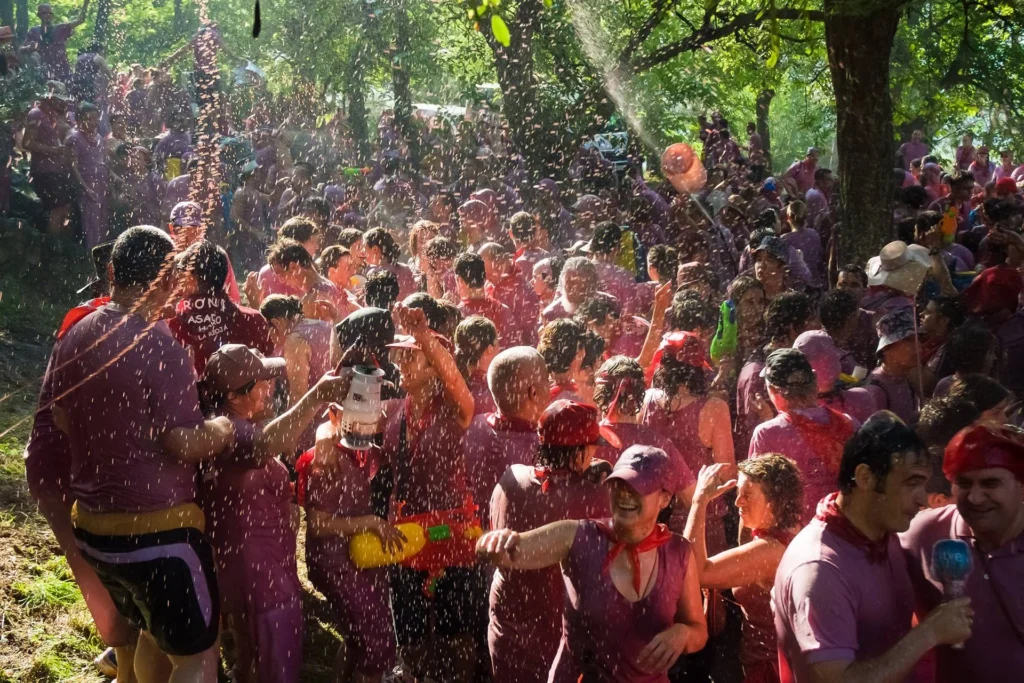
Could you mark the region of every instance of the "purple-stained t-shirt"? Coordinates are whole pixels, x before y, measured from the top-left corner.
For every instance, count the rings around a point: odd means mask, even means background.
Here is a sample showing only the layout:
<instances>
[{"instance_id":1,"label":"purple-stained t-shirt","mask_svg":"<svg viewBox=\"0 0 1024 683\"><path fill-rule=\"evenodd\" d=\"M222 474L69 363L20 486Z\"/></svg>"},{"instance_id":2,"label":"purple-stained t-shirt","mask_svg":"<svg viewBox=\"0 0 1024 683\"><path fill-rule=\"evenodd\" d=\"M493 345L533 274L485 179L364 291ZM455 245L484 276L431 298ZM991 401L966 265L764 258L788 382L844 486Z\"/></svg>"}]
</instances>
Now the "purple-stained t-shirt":
<instances>
[{"instance_id":1,"label":"purple-stained t-shirt","mask_svg":"<svg viewBox=\"0 0 1024 683\"><path fill-rule=\"evenodd\" d=\"M610 294L618 300L621 308L620 315L631 315L638 312L639 304L637 298L638 287L635 277L624 269L614 264L594 261L594 266L598 274L601 284L601 290Z\"/></svg>"},{"instance_id":2,"label":"purple-stained t-shirt","mask_svg":"<svg viewBox=\"0 0 1024 683\"><path fill-rule=\"evenodd\" d=\"M270 264L265 264L260 270L257 276L257 281L264 297L274 294L278 294L290 296L302 297L303 293L300 289L287 283L275 272Z\"/></svg>"},{"instance_id":3,"label":"purple-stained t-shirt","mask_svg":"<svg viewBox=\"0 0 1024 683\"><path fill-rule=\"evenodd\" d=\"M996 166L994 162L990 161L986 164L982 165L976 160L970 164L969 171L973 176L975 181L975 185L984 188L994 175Z\"/></svg>"},{"instance_id":4,"label":"purple-stained t-shirt","mask_svg":"<svg viewBox=\"0 0 1024 683\"><path fill-rule=\"evenodd\" d=\"M27 125L35 125L35 141L42 145L52 147L57 147L61 145L60 135L56 123L41 109L37 107L30 110L26 118ZM68 170L63 161L48 154L32 153L30 163L30 170L34 173L60 173Z\"/></svg>"},{"instance_id":5,"label":"purple-stained t-shirt","mask_svg":"<svg viewBox=\"0 0 1024 683\"><path fill-rule=\"evenodd\" d=\"M153 151L153 158L157 168L162 172L165 161L169 158L180 158L183 162L192 155L191 137L190 133L186 131L177 132L169 131L157 141Z\"/></svg>"},{"instance_id":6,"label":"purple-stained t-shirt","mask_svg":"<svg viewBox=\"0 0 1024 683\"><path fill-rule=\"evenodd\" d=\"M554 320L566 318L572 318L575 314L576 307L571 306L561 294L551 302L548 306L544 308L541 315L543 324L546 324ZM595 293L595 297L604 298L612 302L617 306L621 305L620 300L611 294L601 291Z\"/></svg>"},{"instance_id":7,"label":"purple-stained t-shirt","mask_svg":"<svg viewBox=\"0 0 1024 683\"><path fill-rule=\"evenodd\" d=\"M646 320L635 316L631 316L621 321L621 333L605 348L605 357L609 358L619 355L635 358L639 357L642 347L647 335L650 325Z\"/></svg>"},{"instance_id":8,"label":"purple-stained t-shirt","mask_svg":"<svg viewBox=\"0 0 1024 683\"><path fill-rule=\"evenodd\" d=\"M918 406L916 394L909 379L892 377L883 373L881 368L877 368L869 374L868 383L865 387L873 396L877 410L888 410L894 413L907 424L912 426L916 424L918 416Z\"/></svg>"},{"instance_id":9,"label":"purple-stained t-shirt","mask_svg":"<svg viewBox=\"0 0 1024 683\"><path fill-rule=\"evenodd\" d=\"M196 427L204 421L198 405L195 371L187 351L173 338L165 322L150 323L111 303L77 323L58 346L53 391L69 418L72 459L72 491L81 505L92 512L146 512L159 510L196 499L196 467L167 454L159 440L171 429Z\"/></svg>"},{"instance_id":10,"label":"purple-stained t-shirt","mask_svg":"<svg viewBox=\"0 0 1024 683\"><path fill-rule=\"evenodd\" d=\"M561 633L564 586L559 567L550 567L541 570L527 571L500 568L495 571L490 590L489 603L490 620L488 637L495 683L546 683L551 664L556 654ZM609 513L608 491L601 485L575 475L547 476L548 486L545 491L531 464L514 464L503 473L490 499L490 518L493 529L507 528L521 532L566 519L605 518Z\"/></svg>"},{"instance_id":11,"label":"purple-stained t-shirt","mask_svg":"<svg viewBox=\"0 0 1024 683\"><path fill-rule=\"evenodd\" d=\"M1003 385L1019 396L1024 394L1024 311L1019 311L993 330L999 344L1003 361L998 378Z\"/></svg>"},{"instance_id":12,"label":"purple-stained t-shirt","mask_svg":"<svg viewBox=\"0 0 1024 683\"><path fill-rule=\"evenodd\" d=\"M403 514L408 515L462 508L469 491L463 447L464 429L460 426L453 406L442 396L419 417L420 425L406 424L406 399L389 400L384 407L387 415L384 429L382 450L385 461L390 462L394 469L394 501L404 503Z\"/></svg>"},{"instance_id":13,"label":"purple-stained t-shirt","mask_svg":"<svg viewBox=\"0 0 1024 683\"><path fill-rule=\"evenodd\" d=\"M106 151L101 137L95 135L91 137L80 130L76 129L68 136L67 145L71 148L82 179L101 197L105 194L108 181L108 174L106 160Z\"/></svg>"},{"instance_id":14,"label":"purple-stained t-shirt","mask_svg":"<svg viewBox=\"0 0 1024 683\"><path fill-rule=\"evenodd\" d=\"M874 413L878 410L873 395L863 387L852 387L854 388L839 391L827 397L819 397L819 404L826 406L843 413L854 419L857 423L862 424Z\"/></svg>"},{"instance_id":15,"label":"purple-stained t-shirt","mask_svg":"<svg viewBox=\"0 0 1024 683\"><path fill-rule=\"evenodd\" d=\"M190 174L184 174L174 178L167 182L163 192L161 207L162 215L162 223L168 223L170 220L170 215L174 207L179 203L184 202L189 200L189 194L191 178Z\"/></svg>"},{"instance_id":16,"label":"purple-stained t-shirt","mask_svg":"<svg viewBox=\"0 0 1024 683\"><path fill-rule=\"evenodd\" d=\"M756 407L760 402L771 405L764 379L760 377L760 373L764 366L763 360L755 360L745 364L741 370L737 382L736 415L734 427L734 446L737 462L747 457L749 446L754 430L758 424L758 419Z\"/></svg>"},{"instance_id":17,"label":"purple-stained t-shirt","mask_svg":"<svg viewBox=\"0 0 1024 683\"><path fill-rule=\"evenodd\" d=\"M67 56L67 43L73 33L75 27L69 23L50 25L49 31L44 35L42 25L30 28L26 36L26 42L36 44L42 66L48 80L55 80L66 82L72 74Z\"/></svg>"},{"instance_id":18,"label":"purple-stained t-shirt","mask_svg":"<svg viewBox=\"0 0 1024 683\"><path fill-rule=\"evenodd\" d=\"M877 318L899 308L913 308L913 301L903 293L888 287L880 286L868 288L861 303L861 308L871 312Z\"/></svg>"},{"instance_id":19,"label":"purple-stained t-shirt","mask_svg":"<svg viewBox=\"0 0 1024 683\"><path fill-rule=\"evenodd\" d=\"M897 536L893 533L888 540L888 561L871 563L865 551L836 536L816 519L802 530L789 545L776 572L773 597L783 683L802 683L813 680L809 669L813 664L831 661L853 662L872 659L884 654L910 631L914 605L913 589Z\"/></svg>"},{"instance_id":20,"label":"purple-stained t-shirt","mask_svg":"<svg viewBox=\"0 0 1024 683\"><path fill-rule=\"evenodd\" d=\"M929 154L929 148L927 144L923 142L917 142L909 141L902 144L898 152L902 159L904 169L909 169L911 162L917 159L922 159Z\"/></svg>"},{"instance_id":21,"label":"purple-stained t-shirt","mask_svg":"<svg viewBox=\"0 0 1024 683\"><path fill-rule=\"evenodd\" d=\"M1024 533L994 551L985 553L978 549L973 532L953 504L944 507L921 512L914 518L908 531L900 535L900 541L905 553L909 575L915 589L917 617L920 621L943 602L943 587L931 573L932 550L936 542L947 539L961 539L972 547L973 569L967 579L963 594L970 598L974 616L971 636L961 649L946 647L936 648L936 683L1009 680L1024 669L1024 568Z\"/></svg>"},{"instance_id":22,"label":"purple-stained t-shirt","mask_svg":"<svg viewBox=\"0 0 1024 683\"><path fill-rule=\"evenodd\" d=\"M464 318L475 316L481 316L488 319L495 325L499 338L499 346L507 349L510 345L506 340L507 331L512 325L511 313L508 307L490 296L479 298L461 299L457 305Z\"/></svg>"},{"instance_id":23,"label":"purple-stained t-shirt","mask_svg":"<svg viewBox=\"0 0 1024 683\"><path fill-rule=\"evenodd\" d=\"M293 329L291 333L303 339L309 347L307 390L312 388L320 378L332 369L330 352L333 329L332 323L320 320L304 318ZM310 448L314 445L316 426L311 423L303 432L298 441L298 447L303 450Z\"/></svg>"},{"instance_id":24,"label":"purple-stained t-shirt","mask_svg":"<svg viewBox=\"0 0 1024 683\"><path fill-rule=\"evenodd\" d=\"M515 465L529 465L534 462L539 444L537 431L526 424L504 427L501 422L491 419L492 410L484 414L478 413L463 437L463 445L468 481L474 500L479 507L483 528L489 528L490 514L487 505L499 480L509 467Z\"/></svg>"},{"instance_id":25,"label":"purple-stained t-shirt","mask_svg":"<svg viewBox=\"0 0 1024 683\"><path fill-rule=\"evenodd\" d=\"M820 235L815 230L809 229L803 229L799 231L784 234L782 238L786 243L800 251L809 272L808 285L819 286L824 269L822 259L822 247Z\"/></svg>"},{"instance_id":26,"label":"purple-stained t-shirt","mask_svg":"<svg viewBox=\"0 0 1024 683\"><path fill-rule=\"evenodd\" d=\"M812 187L807 192L805 196L805 201L807 208L806 226L819 232L819 236L824 237L828 236L823 234L823 226L819 226L819 221L823 220L829 216L829 201L825 193L816 187Z\"/></svg>"},{"instance_id":27,"label":"purple-stained t-shirt","mask_svg":"<svg viewBox=\"0 0 1024 683\"><path fill-rule=\"evenodd\" d=\"M536 346L538 342L538 325L540 310L540 302L531 285L518 270L498 282L488 285L487 294L509 308L509 319L501 343L506 347L521 346Z\"/></svg>"},{"instance_id":28,"label":"purple-stained t-shirt","mask_svg":"<svg viewBox=\"0 0 1024 683\"><path fill-rule=\"evenodd\" d=\"M650 673L640 670L636 663L638 656L651 640L674 623L683 591L690 553L689 543L678 534L657 549L657 576L649 593L638 602L630 602L617 590L607 571L601 569L612 545L594 520L582 520L567 558L561 564L565 587L562 640L550 673L549 683L575 683L579 680L626 683L669 683L668 673Z\"/></svg>"},{"instance_id":29,"label":"purple-stained t-shirt","mask_svg":"<svg viewBox=\"0 0 1024 683\"><path fill-rule=\"evenodd\" d=\"M72 460L69 440L65 434L56 426L50 406L53 396L53 377L57 352L56 347L52 352L43 378L32 429L24 455L27 483L31 494L35 500L51 496L60 496L68 506L73 500L70 486L71 464Z\"/></svg>"},{"instance_id":30,"label":"purple-stained t-shirt","mask_svg":"<svg viewBox=\"0 0 1024 683\"><path fill-rule=\"evenodd\" d=\"M803 521L808 522L814 515L818 501L837 489L838 469L838 461L831 463L824 460L803 437L799 430L785 414L780 414L756 427L750 444L748 457L752 458L763 454L772 453L782 454L791 459L797 464L802 474L804 490ZM820 407L801 412L804 416L825 425L830 417L827 411ZM851 420L852 429L857 429L861 423Z\"/></svg>"},{"instance_id":31,"label":"purple-stained t-shirt","mask_svg":"<svg viewBox=\"0 0 1024 683\"><path fill-rule=\"evenodd\" d=\"M809 163L804 159L793 163L787 170L784 175L794 181L801 193L805 193L813 186L814 180L814 176L817 166Z\"/></svg>"}]
</instances>

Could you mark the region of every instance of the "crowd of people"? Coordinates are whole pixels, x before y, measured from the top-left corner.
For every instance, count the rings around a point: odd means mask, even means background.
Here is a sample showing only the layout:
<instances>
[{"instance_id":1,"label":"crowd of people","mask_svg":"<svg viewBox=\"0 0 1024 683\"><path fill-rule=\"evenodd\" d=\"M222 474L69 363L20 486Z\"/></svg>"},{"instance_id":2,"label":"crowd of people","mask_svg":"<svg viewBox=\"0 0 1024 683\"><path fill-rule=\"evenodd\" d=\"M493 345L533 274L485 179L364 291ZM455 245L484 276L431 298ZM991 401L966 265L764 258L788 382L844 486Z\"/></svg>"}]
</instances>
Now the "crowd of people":
<instances>
[{"instance_id":1,"label":"crowd of people","mask_svg":"<svg viewBox=\"0 0 1024 683\"><path fill-rule=\"evenodd\" d=\"M497 115L401 120L388 110L379 119L370 164L358 164L358 147L342 115L322 125L258 103L243 121L214 101L199 64L224 43L209 25L195 36L195 93L175 89L162 67L114 74L96 47L72 74L62 47L76 23L54 25L52 8L39 5L40 26L4 68L36 59L50 82L12 141L3 209L11 204L11 175L27 165L42 228L90 246L97 275L57 332L26 454L27 484L63 550L108 650L96 664L119 681L214 681L223 665L239 683L297 682L304 660L304 577L320 596L340 642L333 673L337 681L630 681L807 682L1008 680L1024 667L1024 437L1017 395L1024 390L1022 174L1006 151L996 167L967 134L952 163L932 156L921 132L899 148L893 171L893 239L864 264L836 260L838 225L833 175L815 148L776 176L753 123L744 146L718 113L699 123L707 182L696 193L681 192L633 158L621 169L585 145L557 178L532 179ZM371 447L352 442L356 376L380 380L382 410L367 426ZM965 540L975 569L953 591L934 566L932 548L948 539Z\"/></svg>"}]
</instances>

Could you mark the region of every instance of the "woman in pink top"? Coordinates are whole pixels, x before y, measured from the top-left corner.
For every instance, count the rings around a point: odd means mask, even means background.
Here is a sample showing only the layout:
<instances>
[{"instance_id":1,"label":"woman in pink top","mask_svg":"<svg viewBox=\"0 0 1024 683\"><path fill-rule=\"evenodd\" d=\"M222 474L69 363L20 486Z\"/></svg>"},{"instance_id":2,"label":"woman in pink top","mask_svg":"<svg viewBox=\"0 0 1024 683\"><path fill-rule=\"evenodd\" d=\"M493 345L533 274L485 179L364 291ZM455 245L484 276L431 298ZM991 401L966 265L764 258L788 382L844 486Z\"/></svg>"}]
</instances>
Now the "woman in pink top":
<instances>
[{"instance_id":1,"label":"woman in pink top","mask_svg":"<svg viewBox=\"0 0 1024 683\"><path fill-rule=\"evenodd\" d=\"M494 412L496 408L494 399L488 386L487 375L491 363L499 351L497 330L493 322L482 316L472 316L460 322L456 328L453 338L455 346L455 360L474 397L476 415Z\"/></svg>"},{"instance_id":2,"label":"woman in pink top","mask_svg":"<svg viewBox=\"0 0 1024 683\"><path fill-rule=\"evenodd\" d=\"M803 494L800 470L794 462L779 454L767 454L738 463L739 479L732 480L723 476L724 465L718 464L701 469L685 534L691 545L703 589L731 589L743 612L742 636L740 658L744 671L744 683L779 683L779 674L774 619L769 597L777 567L788 544L799 530ZM740 546L709 557L706 550L705 531L708 504L733 487L737 489L736 505L744 528L752 531L752 539Z\"/></svg>"},{"instance_id":3,"label":"woman in pink top","mask_svg":"<svg viewBox=\"0 0 1024 683\"><path fill-rule=\"evenodd\" d=\"M727 404L718 398L708 396L707 364L703 342L697 335L687 332L675 332L665 336L654 362L653 388L646 395L641 425L658 428L669 437L679 450L691 472L715 463L725 464L728 476L734 474L735 458L730 414ZM723 523L726 507L720 502L709 511L709 545L713 553L724 551L727 547Z\"/></svg>"},{"instance_id":4,"label":"woman in pink top","mask_svg":"<svg viewBox=\"0 0 1024 683\"><path fill-rule=\"evenodd\" d=\"M523 533L505 529L486 533L477 543L478 554L502 568L528 570L560 565L566 589L561 644L548 678L549 683L575 683L579 681L616 681L622 683L668 683L668 670L680 656L700 650L707 641L707 626L702 612L699 580L688 542L656 521L668 504L675 485L671 460L663 450L637 445L625 452L606 482L612 515L610 520L564 520Z\"/></svg>"}]
</instances>

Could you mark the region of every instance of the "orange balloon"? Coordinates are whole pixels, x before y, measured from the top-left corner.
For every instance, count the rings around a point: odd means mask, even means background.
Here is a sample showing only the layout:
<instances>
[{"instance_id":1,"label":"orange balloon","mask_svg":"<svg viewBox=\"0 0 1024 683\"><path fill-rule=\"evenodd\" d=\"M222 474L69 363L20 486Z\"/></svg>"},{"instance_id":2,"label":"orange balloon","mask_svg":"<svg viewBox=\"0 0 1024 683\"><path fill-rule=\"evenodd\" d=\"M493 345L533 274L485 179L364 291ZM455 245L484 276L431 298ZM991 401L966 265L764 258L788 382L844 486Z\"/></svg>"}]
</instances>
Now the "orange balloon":
<instances>
[{"instance_id":1,"label":"orange balloon","mask_svg":"<svg viewBox=\"0 0 1024 683\"><path fill-rule=\"evenodd\" d=\"M707 178L706 170L694 152L691 146L685 143L675 143L667 148L663 154L661 160L663 173L677 191L683 194L692 194L701 190L705 185Z\"/></svg>"}]
</instances>

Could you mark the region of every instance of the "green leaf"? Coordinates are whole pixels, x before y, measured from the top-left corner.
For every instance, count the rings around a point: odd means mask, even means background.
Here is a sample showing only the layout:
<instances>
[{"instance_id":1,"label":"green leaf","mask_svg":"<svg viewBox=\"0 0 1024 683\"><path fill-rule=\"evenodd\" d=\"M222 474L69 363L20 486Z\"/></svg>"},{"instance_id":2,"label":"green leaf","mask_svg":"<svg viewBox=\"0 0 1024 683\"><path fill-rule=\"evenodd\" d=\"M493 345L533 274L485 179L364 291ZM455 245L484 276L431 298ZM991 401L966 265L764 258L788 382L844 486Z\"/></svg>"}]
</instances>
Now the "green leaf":
<instances>
[{"instance_id":1,"label":"green leaf","mask_svg":"<svg viewBox=\"0 0 1024 683\"><path fill-rule=\"evenodd\" d=\"M510 45L510 35L508 27L502 18L499 15L495 14L491 18L491 26L492 32L495 38L502 46L507 47Z\"/></svg>"},{"instance_id":2,"label":"green leaf","mask_svg":"<svg viewBox=\"0 0 1024 683\"><path fill-rule=\"evenodd\" d=\"M553 5L553 0L543 0L543 3L546 8L551 9Z\"/></svg>"}]
</instances>

